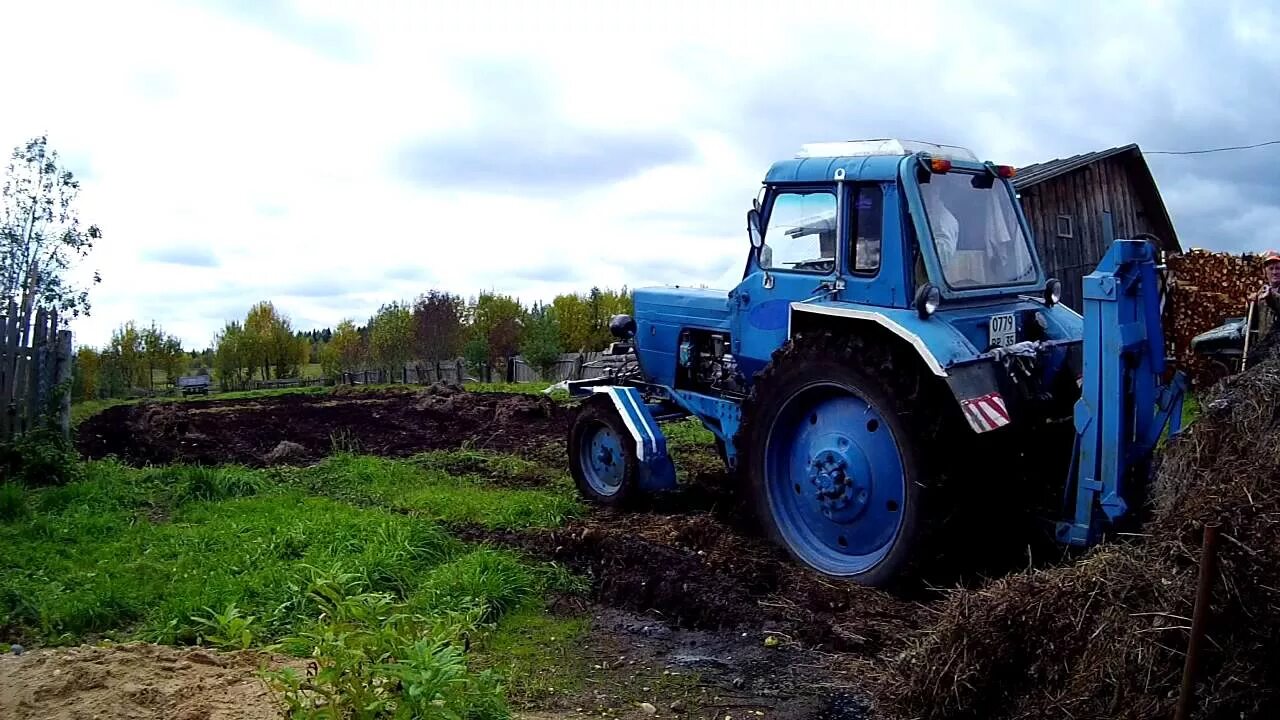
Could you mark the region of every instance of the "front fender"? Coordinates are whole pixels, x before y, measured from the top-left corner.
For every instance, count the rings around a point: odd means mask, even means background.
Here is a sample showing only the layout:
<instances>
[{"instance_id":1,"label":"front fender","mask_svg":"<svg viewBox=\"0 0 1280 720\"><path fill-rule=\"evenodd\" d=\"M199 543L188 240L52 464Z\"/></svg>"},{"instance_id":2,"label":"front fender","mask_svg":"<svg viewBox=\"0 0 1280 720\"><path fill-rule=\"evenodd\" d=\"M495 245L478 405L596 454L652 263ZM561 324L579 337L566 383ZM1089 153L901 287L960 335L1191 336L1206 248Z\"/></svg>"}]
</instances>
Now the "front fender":
<instances>
[{"instance_id":1,"label":"front fender","mask_svg":"<svg viewBox=\"0 0 1280 720\"><path fill-rule=\"evenodd\" d=\"M872 311L831 303L808 303L792 302L791 307L791 327L795 326L796 314L815 314L874 323L894 334L913 347L926 367L937 377L945 378L949 376L948 368L956 362L971 359L977 355L977 351L969 341L950 324L923 319L913 310L889 308L878 308Z\"/></svg>"},{"instance_id":2,"label":"front fender","mask_svg":"<svg viewBox=\"0 0 1280 720\"><path fill-rule=\"evenodd\" d=\"M935 376L945 381L970 428L977 433L984 433L1009 425L1011 418L1007 404L998 387L997 365L992 362L972 362L980 354L963 334L949 323L920 318L915 311L881 307L871 311L835 304L813 303L792 303L788 335L795 325L797 316L809 314L875 324L891 333L913 348L925 367Z\"/></svg>"}]
</instances>

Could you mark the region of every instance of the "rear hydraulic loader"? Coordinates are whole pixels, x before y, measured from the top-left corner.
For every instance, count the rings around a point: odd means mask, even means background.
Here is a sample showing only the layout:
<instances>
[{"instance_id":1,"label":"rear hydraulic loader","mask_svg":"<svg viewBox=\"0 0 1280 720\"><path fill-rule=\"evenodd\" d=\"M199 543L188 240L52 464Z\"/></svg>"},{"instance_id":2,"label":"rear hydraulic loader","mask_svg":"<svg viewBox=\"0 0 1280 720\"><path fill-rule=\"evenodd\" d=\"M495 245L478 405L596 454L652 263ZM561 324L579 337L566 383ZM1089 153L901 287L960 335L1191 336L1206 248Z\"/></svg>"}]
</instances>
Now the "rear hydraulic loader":
<instances>
[{"instance_id":1,"label":"rear hydraulic loader","mask_svg":"<svg viewBox=\"0 0 1280 720\"><path fill-rule=\"evenodd\" d=\"M1150 455L1171 418L1176 433L1184 384L1180 373L1166 373L1160 314L1160 272L1150 240L1117 240L1083 286L1083 316L1060 304L1061 283L1045 276L1011 184L1014 169L981 161L963 148L893 140L812 144L770 168L748 220L749 249L741 282L727 293L678 287L637 289L634 316L614 318L615 351L635 360L605 378L570 383L570 392L585 399L569 434L569 466L582 496L595 503L621 506L640 493L674 489L675 475L660 423L693 416L709 429L768 533L797 560L829 576L880 587L900 578L913 564L938 479L957 467L969 467L967 492L982 494L981 478L1001 473L1028 443L1070 461L1056 485L1062 505L1055 536L1063 543L1085 547L1130 515L1145 495Z\"/></svg>"}]
</instances>

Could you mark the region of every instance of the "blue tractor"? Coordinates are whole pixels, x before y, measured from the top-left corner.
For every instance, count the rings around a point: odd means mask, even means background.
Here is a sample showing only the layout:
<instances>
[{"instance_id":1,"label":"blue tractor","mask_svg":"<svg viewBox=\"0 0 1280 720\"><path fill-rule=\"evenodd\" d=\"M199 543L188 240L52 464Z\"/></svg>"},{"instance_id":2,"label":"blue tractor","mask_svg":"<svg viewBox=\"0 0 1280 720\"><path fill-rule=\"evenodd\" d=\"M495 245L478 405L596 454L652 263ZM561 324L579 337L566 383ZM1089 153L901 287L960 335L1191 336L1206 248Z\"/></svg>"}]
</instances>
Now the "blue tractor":
<instances>
[{"instance_id":1,"label":"blue tractor","mask_svg":"<svg viewBox=\"0 0 1280 720\"><path fill-rule=\"evenodd\" d=\"M569 434L569 463L580 494L593 503L621 507L641 494L674 489L677 481L660 424L693 415L715 435L721 454L769 535L798 561L828 576L884 587L909 574L948 475L966 475L964 493L982 495L984 478L1004 471L1006 457L1030 447L1063 459L1062 477L1052 478L1062 502L1055 535L1063 544L1092 545L1141 503L1152 452L1170 420L1180 417L1183 376L1166 368L1161 321L1161 267L1149 240L1116 240L1095 272L1084 279L1084 315L1060 304L1061 284L1044 273L1010 179L1015 169L982 161L963 148L897 140L815 143L770 168L747 219L750 246L741 281L727 292L683 287L637 288L634 315L613 318L614 352L627 360L605 378L570 382L570 393L584 398Z\"/></svg>"}]
</instances>

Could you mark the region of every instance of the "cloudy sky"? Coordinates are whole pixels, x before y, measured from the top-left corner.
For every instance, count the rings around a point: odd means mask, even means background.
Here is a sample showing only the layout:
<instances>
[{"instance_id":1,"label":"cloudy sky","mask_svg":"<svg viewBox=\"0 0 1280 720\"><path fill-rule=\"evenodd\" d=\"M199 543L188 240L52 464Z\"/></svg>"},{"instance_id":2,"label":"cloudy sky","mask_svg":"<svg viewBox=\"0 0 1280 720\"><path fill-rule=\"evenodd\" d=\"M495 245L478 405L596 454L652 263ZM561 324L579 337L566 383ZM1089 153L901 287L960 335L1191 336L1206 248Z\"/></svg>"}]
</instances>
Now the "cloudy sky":
<instances>
[{"instance_id":1,"label":"cloudy sky","mask_svg":"<svg viewBox=\"0 0 1280 720\"><path fill-rule=\"evenodd\" d=\"M1261 3L1098 2L1059 3L771 2L495 2L226 0L104 3L43 0L0 7L0 61L6 93L0 107L0 148L44 132L83 182L80 216L106 233L81 272L101 271L92 317L76 322L77 343L100 344L124 320L158 321L193 347L204 347L226 319L241 317L255 300L272 299L303 329L368 317L380 304L437 287L471 296L481 289L503 290L529 301L589 287L677 282L724 286L745 253L744 214L769 163L808 141L892 136L965 145L987 159L1021 165L1132 142L1152 151L1251 143L1280 138L1280 14ZM1246 152L1148 157L1184 245L1235 250L1280 246L1280 145Z\"/></svg>"}]
</instances>

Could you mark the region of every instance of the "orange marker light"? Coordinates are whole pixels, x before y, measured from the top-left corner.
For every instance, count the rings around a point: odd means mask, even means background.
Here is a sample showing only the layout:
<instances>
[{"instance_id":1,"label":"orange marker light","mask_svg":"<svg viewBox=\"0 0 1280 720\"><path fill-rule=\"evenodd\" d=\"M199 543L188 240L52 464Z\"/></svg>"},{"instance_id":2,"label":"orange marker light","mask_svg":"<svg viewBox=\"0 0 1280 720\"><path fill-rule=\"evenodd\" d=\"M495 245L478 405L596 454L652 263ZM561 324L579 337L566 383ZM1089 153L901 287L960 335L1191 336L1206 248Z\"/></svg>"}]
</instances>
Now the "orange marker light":
<instances>
[{"instance_id":1,"label":"orange marker light","mask_svg":"<svg viewBox=\"0 0 1280 720\"><path fill-rule=\"evenodd\" d=\"M948 173L952 168L952 163L950 160L943 158L932 158L930 162L931 171L935 173Z\"/></svg>"},{"instance_id":2,"label":"orange marker light","mask_svg":"<svg viewBox=\"0 0 1280 720\"><path fill-rule=\"evenodd\" d=\"M996 167L997 173L1001 178L1011 178L1015 176L1017 169L1011 166L1001 165Z\"/></svg>"}]
</instances>

